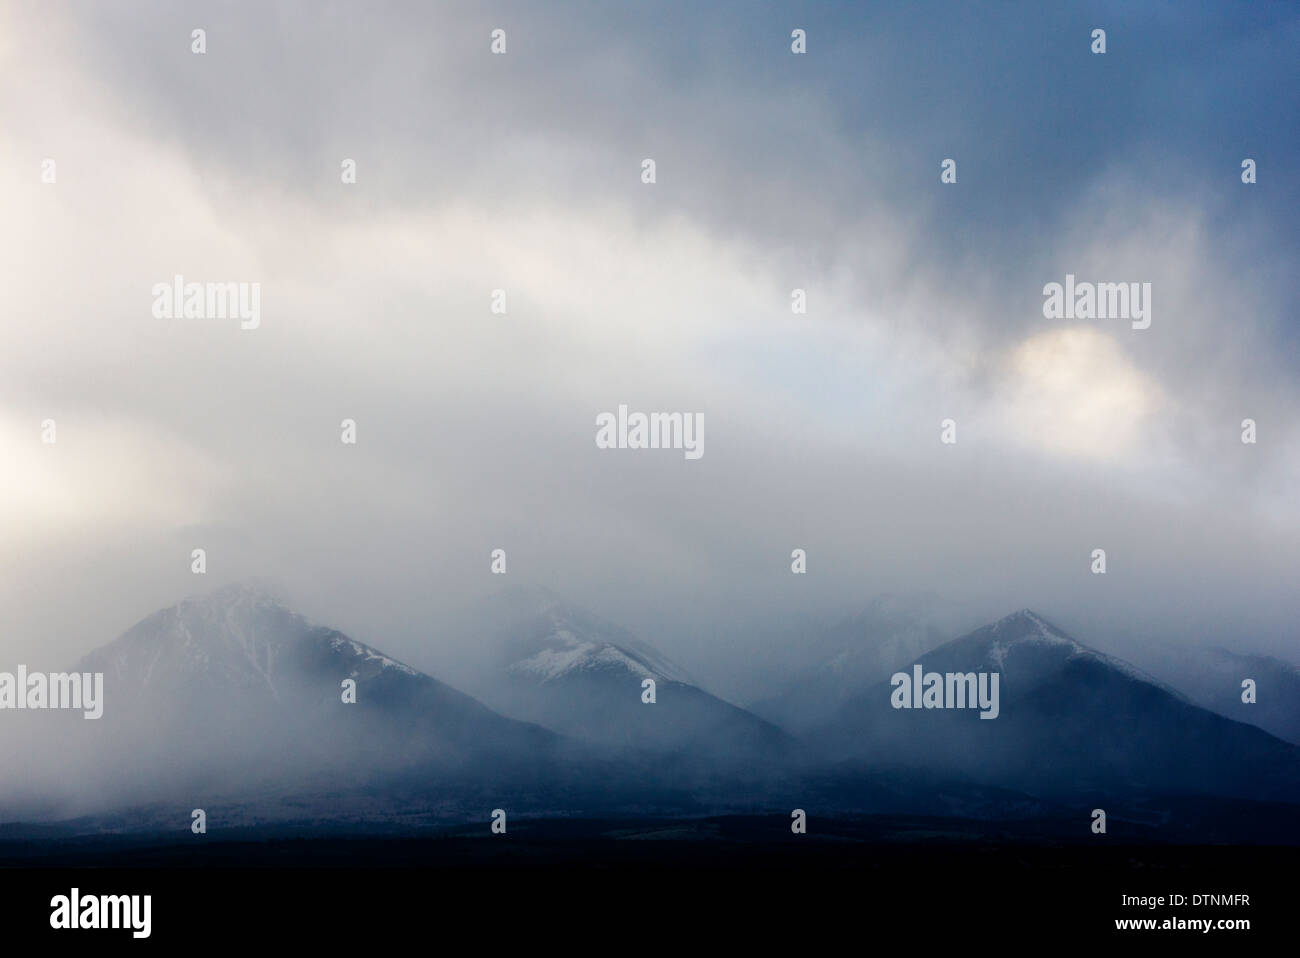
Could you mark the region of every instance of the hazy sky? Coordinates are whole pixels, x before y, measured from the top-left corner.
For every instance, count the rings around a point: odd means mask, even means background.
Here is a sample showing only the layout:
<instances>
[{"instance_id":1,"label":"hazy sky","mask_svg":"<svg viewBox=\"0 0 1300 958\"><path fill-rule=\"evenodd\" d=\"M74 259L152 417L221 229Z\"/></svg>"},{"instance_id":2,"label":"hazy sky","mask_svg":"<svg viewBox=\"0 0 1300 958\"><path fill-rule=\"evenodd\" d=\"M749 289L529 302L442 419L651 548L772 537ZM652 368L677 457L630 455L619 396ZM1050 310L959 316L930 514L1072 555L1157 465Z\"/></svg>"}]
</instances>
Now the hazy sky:
<instances>
[{"instance_id":1,"label":"hazy sky","mask_svg":"<svg viewBox=\"0 0 1300 958\"><path fill-rule=\"evenodd\" d=\"M0 3L0 451L0 663L63 664L180 597L248 576L277 580L305 613L436 673L446 610L503 584L488 571L491 549L507 550L509 583L539 582L628 627L727 691L727 670L812 621L850 612L883 591L925 589L1006 609L1031 606L1097 644L1158 633L1294 652L1299 606L1300 235L1300 15L1293 4L914 5L545 3ZM705 454L597 449L594 418L624 403L634 410L702 413ZM1152 323L1044 319L1042 287L1070 272L1083 281L1152 283ZM178 273L193 281L261 283L261 321L154 318L151 288ZM190 574L190 549L207 549L207 577ZM807 549L808 575L790 574L791 549ZM1090 574L1092 549L1107 549L1108 574ZM940 420L957 421L957 444L940 443ZM790 53L792 29L807 30L807 54ZM1240 442L1242 419L1258 421L1258 443ZM492 29L506 30L507 54L489 52ZM342 419L357 420L357 444L340 442ZM1089 52L1094 27L1107 30L1107 53ZM807 290L807 315L791 313L793 288ZM943 159L957 160L957 183L939 182ZM507 315L489 311L495 288L507 290ZM357 161L357 183L339 182L344 158ZM1245 157L1257 161L1258 183L1240 182ZM657 161L657 183L641 183L642 159ZM41 443L42 420L57 421L57 443ZM191 53L191 30L202 27L208 52ZM56 160L57 182L41 183L43 160Z\"/></svg>"}]
</instances>

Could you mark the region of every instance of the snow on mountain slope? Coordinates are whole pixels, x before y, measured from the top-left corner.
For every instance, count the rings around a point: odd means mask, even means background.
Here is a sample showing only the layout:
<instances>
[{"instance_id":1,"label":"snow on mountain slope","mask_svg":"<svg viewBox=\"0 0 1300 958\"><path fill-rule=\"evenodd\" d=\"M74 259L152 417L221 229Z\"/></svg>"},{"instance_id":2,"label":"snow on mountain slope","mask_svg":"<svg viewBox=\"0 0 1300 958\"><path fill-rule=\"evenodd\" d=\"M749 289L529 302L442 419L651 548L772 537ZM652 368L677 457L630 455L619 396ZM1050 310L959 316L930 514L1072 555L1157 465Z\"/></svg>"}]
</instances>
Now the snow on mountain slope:
<instances>
[{"instance_id":1,"label":"snow on mountain slope","mask_svg":"<svg viewBox=\"0 0 1300 958\"><path fill-rule=\"evenodd\" d=\"M915 657L925 673L990 673L999 677L999 707L996 719L982 720L976 707L894 708L891 682L880 682L863 689L816 731L832 755L930 768L996 782L1038 795L1071 796L1080 802L1106 791L1220 794L1262 800L1300 801L1300 750L1264 732L1201 708L1131 665L1082 644L1030 610L1023 610ZM901 664L900 671L909 675L913 666Z\"/></svg>"},{"instance_id":2,"label":"snow on mountain slope","mask_svg":"<svg viewBox=\"0 0 1300 958\"><path fill-rule=\"evenodd\" d=\"M775 756L788 744L785 735L772 724L699 688L686 670L626 630L564 602L545 590L513 590L503 593L483 617L493 622L493 633L481 643L494 651L473 691L505 714L537 723L578 740L616 748L664 750L733 761L768 747ZM646 679L655 680L655 702L643 701Z\"/></svg>"},{"instance_id":3,"label":"snow on mountain slope","mask_svg":"<svg viewBox=\"0 0 1300 958\"><path fill-rule=\"evenodd\" d=\"M215 777L275 786L322 775L361 783L373 775L482 767L510 772L551 753L559 739L546 729L504 717L473 698L341 632L313 624L260 589L235 584L149 615L114 641L84 657L78 670L104 673L104 716L99 722L74 724L68 729L75 746L106 767L132 768L141 783L186 782ZM355 701L344 701L346 680L355 682Z\"/></svg>"},{"instance_id":4,"label":"snow on mountain slope","mask_svg":"<svg viewBox=\"0 0 1300 958\"><path fill-rule=\"evenodd\" d=\"M576 670L620 669L641 677L651 677L694 684L687 671L629 633L609 623L602 622L589 614L556 603L544 608L523 634L527 637L512 644L513 651L526 653L508 666L511 671L533 675L543 681L549 681ZM528 655L529 644L536 647L536 651Z\"/></svg>"},{"instance_id":5,"label":"snow on mountain slope","mask_svg":"<svg viewBox=\"0 0 1300 958\"><path fill-rule=\"evenodd\" d=\"M161 675L171 684L200 682L210 688L233 686L248 689L258 687L277 693L277 676L286 669L286 660L301 654L300 642L305 639L322 643L352 666L352 676L374 674L376 670L394 669L415 677L414 669L336 631L315 626L259 588L237 583L187 600L147 617L112 643L88 655L81 664L84 669L105 672L118 689L147 688Z\"/></svg>"},{"instance_id":6,"label":"snow on mountain slope","mask_svg":"<svg viewBox=\"0 0 1300 958\"><path fill-rule=\"evenodd\" d=\"M986 635L980 629L981 641L988 640L986 663L991 668L1001 670L1007 667L1009 652L1034 647L1053 651L1067 660L1077 658L1091 659L1131 678L1157 686L1172 695L1182 698L1181 693L1128 662L1103 653L1082 644L1026 608L1007 616L990 626Z\"/></svg>"}]
</instances>

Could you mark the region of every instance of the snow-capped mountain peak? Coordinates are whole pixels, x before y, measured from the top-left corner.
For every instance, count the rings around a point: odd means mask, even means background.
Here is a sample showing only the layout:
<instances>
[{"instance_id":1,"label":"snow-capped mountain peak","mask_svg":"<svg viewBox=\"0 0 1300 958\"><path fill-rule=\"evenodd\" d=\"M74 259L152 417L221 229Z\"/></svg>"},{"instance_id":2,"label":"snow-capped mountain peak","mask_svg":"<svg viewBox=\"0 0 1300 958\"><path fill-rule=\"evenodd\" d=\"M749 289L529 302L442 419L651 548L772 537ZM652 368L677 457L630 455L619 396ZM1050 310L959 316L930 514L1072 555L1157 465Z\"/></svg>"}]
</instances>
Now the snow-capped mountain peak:
<instances>
[{"instance_id":1,"label":"snow-capped mountain peak","mask_svg":"<svg viewBox=\"0 0 1300 958\"><path fill-rule=\"evenodd\" d=\"M992 625L989 657L992 663L1001 668L1005 664L1007 652L1014 646L1026 643L1056 646L1068 649L1070 654L1084 654L1092 652L1044 620L1031 610L1026 608L1005 617Z\"/></svg>"},{"instance_id":2,"label":"snow-capped mountain peak","mask_svg":"<svg viewBox=\"0 0 1300 958\"><path fill-rule=\"evenodd\" d=\"M665 679L693 684L688 674L669 659L612 624L604 623L592 616L557 603L549 603L530 632L521 657L508 667L512 674L533 676L544 683L576 671L616 670L628 672L642 678Z\"/></svg>"},{"instance_id":3,"label":"snow-capped mountain peak","mask_svg":"<svg viewBox=\"0 0 1300 958\"><path fill-rule=\"evenodd\" d=\"M314 650L339 657L354 675L393 669L415 676L416 670L334 630L319 627L284 606L269 590L256 584L238 583L190 598L150 615L111 643L90 654L85 662L128 685L151 686L157 676L165 676L169 683L198 681L207 686L263 687L278 695L278 681L287 661L292 660L291 672L298 673L297 662Z\"/></svg>"},{"instance_id":4,"label":"snow-capped mountain peak","mask_svg":"<svg viewBox=\"0 0 1300 958\"><path fill-rule=\"evenodd\" d=\"M983 630L989 664L998 670L1006 667L1010 652L1052 653L1059 659L1088 659L1105 665L1134 679L1154 685L1180 698L1181 694L1132 664L1101 652L1077 641L1030 609L1025 608L1007 616Z\"/></svg>"}]
</instances>

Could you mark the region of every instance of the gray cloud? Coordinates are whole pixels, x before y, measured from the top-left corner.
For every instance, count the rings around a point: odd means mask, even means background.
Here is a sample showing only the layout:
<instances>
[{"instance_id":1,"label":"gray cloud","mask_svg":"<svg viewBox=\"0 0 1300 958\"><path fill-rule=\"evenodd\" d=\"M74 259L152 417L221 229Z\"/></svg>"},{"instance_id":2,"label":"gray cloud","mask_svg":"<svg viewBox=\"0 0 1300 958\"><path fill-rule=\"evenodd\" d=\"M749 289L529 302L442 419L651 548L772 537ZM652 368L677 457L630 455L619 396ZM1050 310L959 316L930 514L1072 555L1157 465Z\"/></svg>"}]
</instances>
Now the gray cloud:
<instances>
[{"instance_id":1,"label":"gray cloud","mask_svg":"<svg viewBox=\"0 0 1300 958\"><path fill-rule=\"evenodd\" d=\"M1191 25L1106 9L1112 53L1091 59L1079 13L724 9L641 12L581 6L223 5L200 12L147 4L117 11L96 4L7 13L4 98L8 317L0 430L12 466L4 493L6 654L33 659L77 655L196 587L188 551L208 548L212 582L255 575L280 579L312 614L436 673L456 644L455 606L492 588L488 551L507 548L511 578L541 582L640 632L725 692L745 692L734 651L782 663L802 623L852 609L880 591L928 589L1009 609L1034 605L1100 643L1159 632L1283 649L1295 619L1297 415L1293 314L1295 139L1295 66L1279 42L1297 29L1282 7ZM623 404L705 414L706 456L601 451L593 443L595 415ZM1154 284L1153 327L1043 319L1041 286L1064 276ZM153 319L148 290L173 276L262 283L263 325ZM1261 183L1237 182L1239 157L1259 154ZM1087 574L1087 555L1101 545L1111 556L1107 578ZM788 54L789 29L807 23L808 57ZM488 30L507 28L510 54L488 55ZM958 158L959 184L940 186L939 159ZM809 549L810 575L789 575L793 547ZM42 157L59 160L57 186L36 181ZM358 159L359 184L338 184L342 157ZM489 314L488 292L508 289L509 315ZM940 419L959 421L957 446L937 442ZM40 446L38 423L58 419L59 444ZM1258 446L1237 441L1245 416L1260 422ZM793 287L808 289L809 315L789 313ZM192 27L208 29L208 54L189 54ZM655 187L637 181L644 156L660 163ZM337 441L342 418L358 420L356 447Z\"/></svg>"}]
</instances>

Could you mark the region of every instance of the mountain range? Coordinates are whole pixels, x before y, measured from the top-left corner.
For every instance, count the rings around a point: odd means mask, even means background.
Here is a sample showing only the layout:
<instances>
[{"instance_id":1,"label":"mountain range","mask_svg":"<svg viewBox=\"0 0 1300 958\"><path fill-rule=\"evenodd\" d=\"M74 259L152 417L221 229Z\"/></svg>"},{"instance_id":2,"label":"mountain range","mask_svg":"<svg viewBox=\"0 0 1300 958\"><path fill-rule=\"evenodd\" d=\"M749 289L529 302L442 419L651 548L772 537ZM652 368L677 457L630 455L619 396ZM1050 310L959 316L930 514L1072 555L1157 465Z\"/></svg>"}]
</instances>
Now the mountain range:
<instances>
[{"instance_id":1,"label":"mountain range","mask_svg":"<svg viewBox=\"0 0 1300 958\"><path fill-rule=\"evenodd\" d=\"M1286 801L1300 799L1300 749L1260 729L1206 710L1132 665L1083 645L1028 609L924 653L918 660L926 673L999 673L1000 681L999 716L987 722L973 709L900 709L892 707L889 682L865 689L843 706L816 734L830 755L881 764L897 763L941 770L1047 797L1086 804L1090 796L1178 793Z\"/></svg>"},{"instance_id":2,"label":"mountain range","mask_svg":"<svg viewBox=\"0 0 1300 958\"><path fill-rule=\"evenodd\" d=\"M157 800L174 795L267 793L299 787L313 791L342 789L416 771L449 780L495 781L530 777L561 750L561 737L539 726L506 718L464 693L333 629L314 625L261 590L236 584L149 615L115 640L82 658L75 670L104 673L105 705L102 719L88 723L63 713L56 724L61 741L53 750L76 756L77 780L100 799ZM355 683L354 701L345 703L345 682Z\"/></svg>"},{"instance_id":3,"label":"mountain range","mask_svg":"<svg viewBox=\"0 0 1300 958\"><path fill-rule=\"evenodd\" d=\"M153 821L151 813L122 811L168 804L242 806L250 818L410 822L483 815L498 804L553 814L699 814L798 807L815 802L844 814L889 811L991 819L1102 804L1159 822L1202 817L1216 801L1300 806L1300 749L1263 729L1220 713L1120 659L1095 651L1028 609L951 639L945 635L959 618L894 598L879 600L813 645L812 666L749 710L713 695L679 665L636 636L539 589L507 592L479 616L478 659L457 674L470 695L362 641L305 619L260 589L236 584L154 613L77 664L78 671L104 672L104 717L90 723L68 713L5 715L22 734L5 762L32 773L0 789L0 821L115 813L121 823ZM973 709L896 708L891 669L908 676L917 665L926 673L998 674L1000 698L993 721ZM1249 666L1270 691L1290 672L1233 662L1228 672Z\"/></svg>"},{"instance_id":4,"label":"mountain range","mask_svg":"<svg viewBox=\"0 0 1300 958\"><path fill-rule=\"evenodd\" d=\"M550 592L513 590L504 606L512 611L495 621L481 643L488 665L480 670L471 691L500 712L541 725L612 754L631 752L667 753L729 767L779 755L793 747L793 741L775 725L702 689L686 670L631 633L588 612L569 605Z\"/></svg>"}]
</instances>

